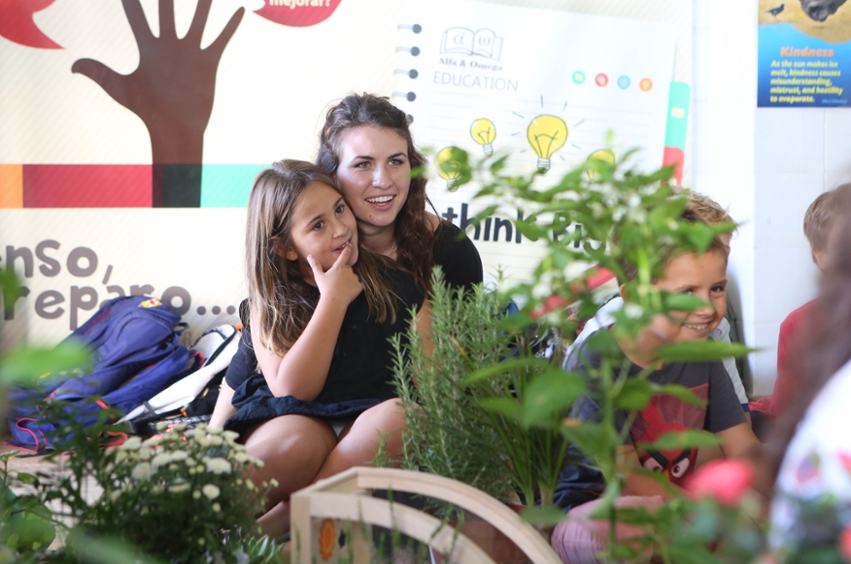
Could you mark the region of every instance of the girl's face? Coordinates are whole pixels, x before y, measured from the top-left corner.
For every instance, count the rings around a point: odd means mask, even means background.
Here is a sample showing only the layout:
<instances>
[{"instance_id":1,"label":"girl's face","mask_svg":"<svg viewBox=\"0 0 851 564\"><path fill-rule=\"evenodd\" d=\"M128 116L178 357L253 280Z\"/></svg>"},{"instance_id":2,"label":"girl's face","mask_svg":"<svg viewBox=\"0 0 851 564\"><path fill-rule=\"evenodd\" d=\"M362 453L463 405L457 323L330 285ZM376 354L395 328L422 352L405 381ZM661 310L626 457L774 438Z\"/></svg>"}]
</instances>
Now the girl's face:
<instances>
[{"instance_id":1,"label":"girl's face","mask_svg":"<svg viewBox=\"0 0 851 564\"><path fill-rule=\"evenodd\" d=\"M691 312L672 311L669 315L659 315L654 318L648 328L659 337L670 342L692 341L705 339L719 324L726 312L726 257L721 251L711 250L705 254L687 253L676 256L668 262L665 268L665 277L654 284L659 289L674 293L690 293L708 304Z\"/></svg>"},{"instance_id":2,"label":"girl's face","mask_svg":"<svg viewBox=\"0 0 851 564\"><path fill-rule=\"evenodd\" d=\"M392 129L366 125L353 128L343 135L341 146L340 162L337 173L337 180L361 228L366 232L374 232L393 225L408 196L411 170L407 142Z\"/></svg>"},{"instance_id":3,"label":"girl's face","mask_svg":"<svg viewBox=\"0 0 851 564\"><path fill-rule=\"evenodd\" d=\"M324 270L328 270L335 262L346 246L352 246L352 251L348 260L348 266L354 265L358 258L357 235L357 222L340 193L324 183L314 182L303 193L294 208L291 219L290 244L283 254L287 260L298 261L306 277L312 279L312 271L306 259L308 255L312 255Z\"/></svg>"}]
</instances>

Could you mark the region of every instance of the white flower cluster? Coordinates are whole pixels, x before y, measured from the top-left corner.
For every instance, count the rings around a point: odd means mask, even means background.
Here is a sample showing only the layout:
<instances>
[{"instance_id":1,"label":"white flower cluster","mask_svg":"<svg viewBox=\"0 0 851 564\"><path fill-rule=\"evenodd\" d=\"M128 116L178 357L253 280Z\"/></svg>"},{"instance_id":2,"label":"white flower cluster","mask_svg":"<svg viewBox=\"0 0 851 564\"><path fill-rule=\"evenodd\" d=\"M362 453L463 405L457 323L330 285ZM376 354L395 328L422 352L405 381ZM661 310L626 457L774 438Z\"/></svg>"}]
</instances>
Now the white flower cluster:
<instances>
[{"instance_id":1,"label":"white flower cluster","mask_svg":"<svg viewBox=\"0 0 851 564\"><path fill-rule=\"evenodd\" d=\"M248 492L260 490L251 481L243 476L250 467L261 468L263 462L247 454L243 445L237 443L238 433L209 428L203 424L187 431L184 426L177 425L168 433L143 441L138 437L132 437L116 450L115 462L109 469L115 487L101 498L102 503L119 503L124 496L136 495L143 490L155 495L186 495L195 500L208 499L210 509L218 514L223 506L229 505L225 495L244 495L233 492ZM139 508L140 514L147 514L151 509L147 506ZM157 428L164 432L164 426ZM264 488L270 485L263 483Z\"/></svg>"}]
</instances>

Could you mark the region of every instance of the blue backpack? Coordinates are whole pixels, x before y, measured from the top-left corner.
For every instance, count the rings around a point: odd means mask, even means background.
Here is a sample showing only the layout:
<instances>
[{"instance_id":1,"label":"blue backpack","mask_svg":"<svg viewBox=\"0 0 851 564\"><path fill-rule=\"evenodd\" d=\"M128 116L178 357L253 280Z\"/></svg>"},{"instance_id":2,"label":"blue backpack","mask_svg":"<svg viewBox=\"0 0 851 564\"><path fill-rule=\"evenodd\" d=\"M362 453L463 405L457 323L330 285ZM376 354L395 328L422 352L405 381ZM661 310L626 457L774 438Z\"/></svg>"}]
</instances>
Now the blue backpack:
<instances>
[{"instance_id":1,"label":"blue backpack","mask_svg":"<svg viewBox=\"0 0 851 564\"><path fill-rule=\"evenodd\" d=\"M101 410L111 406L126 412L145 402L165 387L191 371L190 354L186 348L177 344L179 336L185 326L166 304L147 296L131 296L112 299L101 307L90 319L64 340L81 343L92 351L93 367L86 373L68 373L44 375L44 386L19 387L10 393L10 423L12 439L6 443L25 450L40 451L53 447L46 436L60 427L58 422L46 422L40 414L44 400L61 400L86 404L83 410L75 410L74 416L86 426L93 424ZM80 402L87 398L97 398L94 402Z\"/></svg>"}]
</instances>

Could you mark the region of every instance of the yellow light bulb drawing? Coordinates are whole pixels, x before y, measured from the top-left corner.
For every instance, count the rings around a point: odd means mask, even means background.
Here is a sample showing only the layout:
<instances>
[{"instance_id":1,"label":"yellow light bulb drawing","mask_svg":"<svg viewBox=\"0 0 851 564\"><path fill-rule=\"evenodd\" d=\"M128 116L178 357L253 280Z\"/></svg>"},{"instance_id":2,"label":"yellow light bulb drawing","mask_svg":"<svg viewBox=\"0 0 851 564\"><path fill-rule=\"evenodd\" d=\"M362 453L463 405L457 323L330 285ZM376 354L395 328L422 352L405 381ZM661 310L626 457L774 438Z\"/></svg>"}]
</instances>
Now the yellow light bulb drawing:
<instances>
[{"instance_id":1,"label":"yellow light bulb drawing","mask_svg":"<svg viewBox=\"0 0 851 564\"><path fill-rule=\"evenodd\" d=\"M490 120L486 118L479 118L472 123L470 131L471 136L476 143L482 145L485 156L489 156L493 154L493 142L496 137L496 129L494 123Z\"/></svg>"},{"instance_id":2,"label":"yellow light bulb drawing","mask_svg":"<svg viewBox=\"0 0 851 564\"><path fill-rule=\"evenodd\" d=\"M610 149L601 149L594 152L588 157L586 162L590 163L593 161L603 162L610 166L614 166L615 162L615 155ZM587 173L590 180L594 181L600 178L600 173L596 170L588 167Z\"/></svg>"},{"instance_id":3,"label":"yellow light bulb drawing","mask_svg":"<svg viewBox=\"0 0 851 564\"><path fill-rule=\"evenodd\" d=\"M549 170L551 156L565 144L568 136L568 128L564 120L556 116L548 115L539 115L530 122L527 128L527 138L531 147L538 157L538 168L544 171Z\"/></svg>"},{"instance_id":4,"label":"yellow light bulb drawing","mask_svg":"<svg viewBox=\"0 0 851 564\"><path fill-rule=\"evenodd\" d=\"M438 168L439 176L447 181L447 189L452 190L455 182L461 175L462 162L458 158L463 151L455 146L450 146L441 150L437 155L435 161Z\"/></svg>"}]
</instances>

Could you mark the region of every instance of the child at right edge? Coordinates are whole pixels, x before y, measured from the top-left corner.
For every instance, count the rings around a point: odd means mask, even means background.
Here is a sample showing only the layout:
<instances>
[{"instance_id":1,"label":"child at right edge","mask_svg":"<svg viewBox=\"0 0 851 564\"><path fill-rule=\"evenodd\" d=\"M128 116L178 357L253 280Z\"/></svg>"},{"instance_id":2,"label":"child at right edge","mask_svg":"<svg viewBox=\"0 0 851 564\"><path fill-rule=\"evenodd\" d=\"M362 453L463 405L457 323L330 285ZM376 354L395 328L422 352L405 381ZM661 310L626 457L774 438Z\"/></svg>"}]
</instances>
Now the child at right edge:
<instances>
[{"instance_id":1,"label":"child at right edge","mask_svg":"<svg viewBox=\"0 0 851 564\"><path fill-rule=\"evenodd\" d=\"M728 458L761 459L761 445L754 435L722 362L671 362L661 365L656 354L657 348L670 343L705 340L718 325L726 312L726 282L727 250L721 240L716 239L705 253L686 252L672 255L666 262L664 276L652 282L658 289L674 293L690 293L707 303L693 312L671 312L667 315L657 315L632 341L616 336L617 343L629 363L627 374L614 374L615 378L632 376L649 367L654 368L648 380L659 385L677 384L687 387L698 397L706 401L705 405L695 406L669 395L656 395L635 418L622 448L622 456L632 465L664 474L671 483L667 485L633 471L626 477L624 490L616 501L616 507L644 508L652 512L672 496L694 469L697 459L697 448L672 451L655 451L640 446L654 442L666 432L688 429L702 429L713 433L721 439L723 455ZM605 549L609 534L609 522L591 517L606 486L602 474L589 464L571 464L562 472L554 500L569 516L555 528L551 541L562 560L571 564L590 564L598 562L596 555ZM590 367L599 367L602 361L598 352L589 349L587 341L571 353L567 361L567 369L587 374ZM581 420L598 420L600 407L591 397L580 399L574 408L573 416ZM622 542L648 533L643 527L622 523L616 525L615 536ZM623 427L627 415L620 411L615 418L616 425ZM701 221L691 212L686 212L682 219L688 221ZM631 280L636 274L628 272Z\"/></svg>"}]
</instances>

